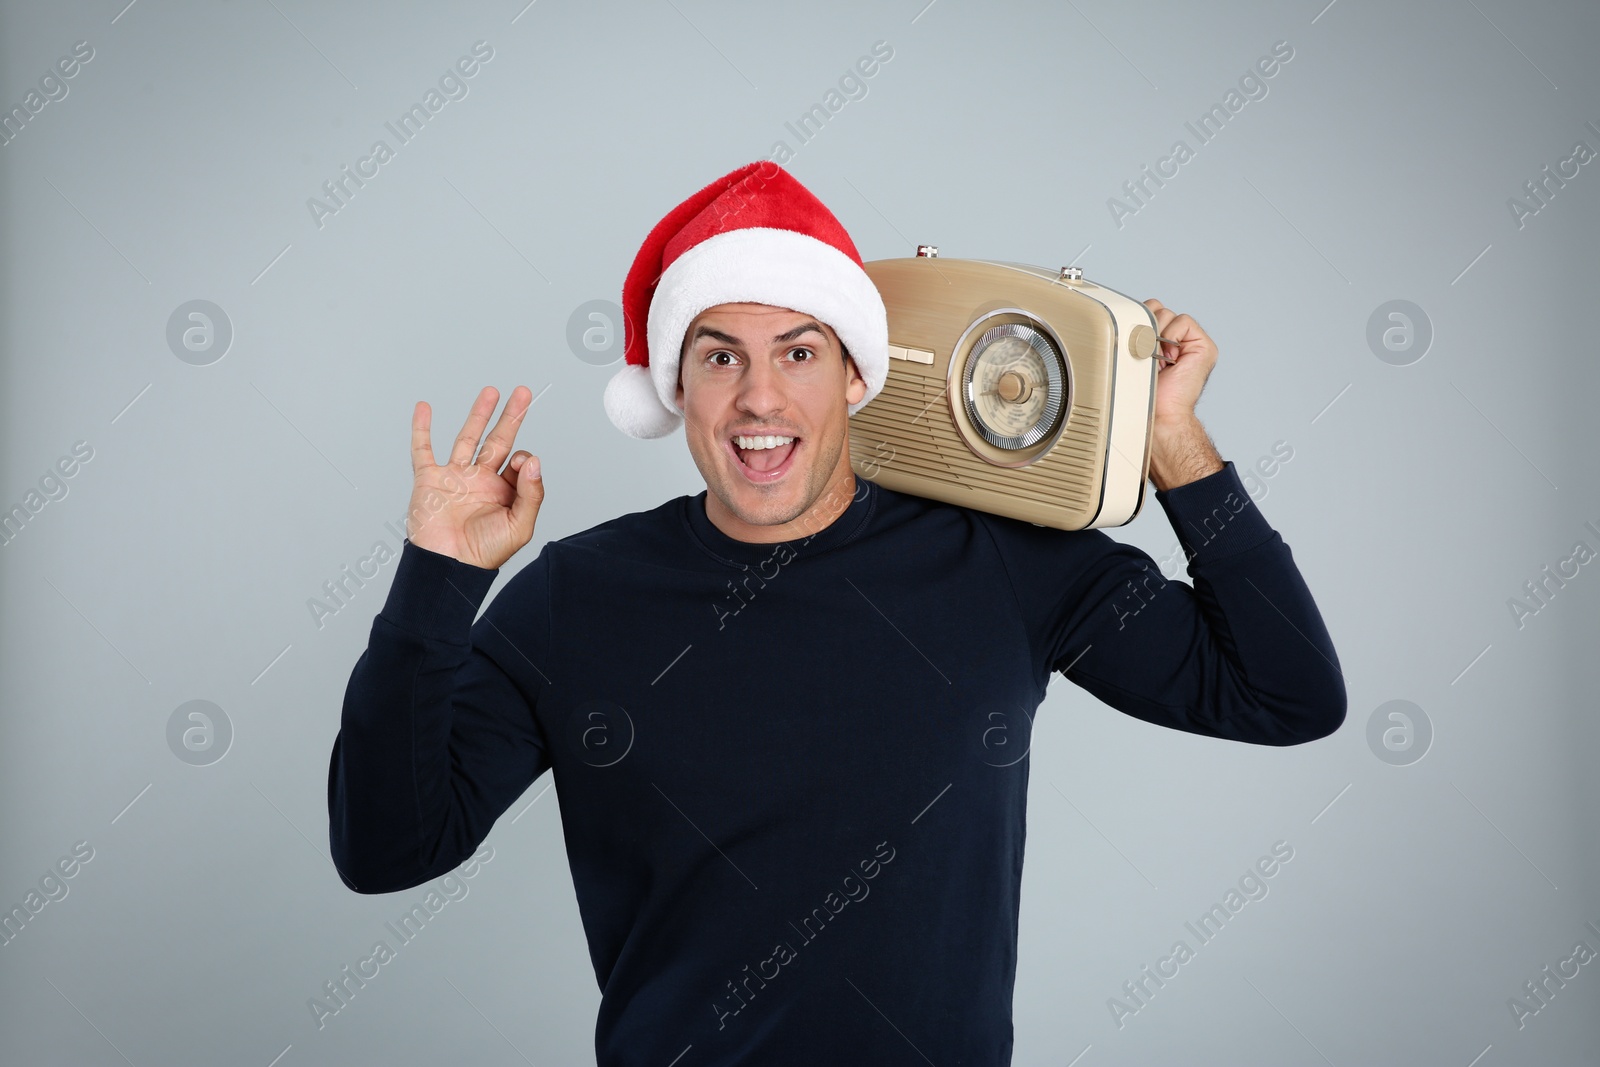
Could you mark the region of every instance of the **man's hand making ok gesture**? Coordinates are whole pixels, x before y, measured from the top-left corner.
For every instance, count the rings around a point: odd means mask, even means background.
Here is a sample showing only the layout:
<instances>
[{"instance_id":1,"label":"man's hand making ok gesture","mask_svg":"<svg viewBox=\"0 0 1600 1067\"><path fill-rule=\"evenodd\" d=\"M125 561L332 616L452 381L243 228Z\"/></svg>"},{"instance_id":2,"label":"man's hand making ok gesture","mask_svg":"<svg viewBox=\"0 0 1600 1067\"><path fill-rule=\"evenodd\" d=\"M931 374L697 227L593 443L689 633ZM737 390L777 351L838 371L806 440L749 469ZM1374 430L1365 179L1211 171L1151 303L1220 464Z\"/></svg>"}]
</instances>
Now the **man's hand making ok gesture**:
<instances>
[{"instance_id":1,"label":"man's hand making ok gesture","mask_svg":"<svg viewBox=\"0 0 1600 1067\"><path fill-rule=\"evenodd\" d=\"M435 465L431 436L431 407L420 400L413 411L411 451L415 482L407 517L407 538L418 546L484 569L497 569L531 539L544 494L539 458L520 450L507 461L517 430L533 399L530 389L517 386L480 451L477 446L499 397L493 386L481 390L445 464Z\"/></svg>"}]
</instances>

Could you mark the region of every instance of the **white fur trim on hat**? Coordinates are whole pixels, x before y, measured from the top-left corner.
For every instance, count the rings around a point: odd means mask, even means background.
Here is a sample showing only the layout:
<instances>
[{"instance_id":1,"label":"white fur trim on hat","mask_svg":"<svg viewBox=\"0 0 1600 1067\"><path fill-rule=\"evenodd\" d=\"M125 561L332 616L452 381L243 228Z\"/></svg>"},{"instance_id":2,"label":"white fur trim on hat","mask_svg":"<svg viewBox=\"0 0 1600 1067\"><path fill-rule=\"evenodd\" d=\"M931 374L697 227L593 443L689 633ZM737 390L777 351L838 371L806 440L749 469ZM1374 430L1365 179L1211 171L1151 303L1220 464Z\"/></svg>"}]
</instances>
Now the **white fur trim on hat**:
<instances>
[{"instance_id":1,"label":"white fur trim on hat","mask_svg":"<svg viewBox=\"0 0 1600 1067\"><path fill-rule=\"evenodd\" d=\"M861 400L847 407L852 416L881 391L888 372L887 314L881 295L861 266L840 250L814 237L794 231L768 227L748 227L716 234L681 254L662 275L650 303L647 328L650 380L662 411L649 416L635 394L637 384L627 381L646 369L629 364L608 383L604 402L609 416L626 433L638 437L659 437L677 427L682 410L676 403L680 348L688 327L698 314L719 304L750 302L783 307L814 316L833 329L849 352L868 389Z\"/></svg>"},{"instance_id":2,"label":"white fur trim on hat","mask_svg":"<svg viewBox=\"0 0 1600 1067\"><path fill-rule=\"evenodd\" d=\"M659 438L670 433L683 421L681 414L661 404L648 368L639 365L625 363L608 382L603 395L604 409L614 425L630 436L641 439Z\"/></svg>"}]
</instances>

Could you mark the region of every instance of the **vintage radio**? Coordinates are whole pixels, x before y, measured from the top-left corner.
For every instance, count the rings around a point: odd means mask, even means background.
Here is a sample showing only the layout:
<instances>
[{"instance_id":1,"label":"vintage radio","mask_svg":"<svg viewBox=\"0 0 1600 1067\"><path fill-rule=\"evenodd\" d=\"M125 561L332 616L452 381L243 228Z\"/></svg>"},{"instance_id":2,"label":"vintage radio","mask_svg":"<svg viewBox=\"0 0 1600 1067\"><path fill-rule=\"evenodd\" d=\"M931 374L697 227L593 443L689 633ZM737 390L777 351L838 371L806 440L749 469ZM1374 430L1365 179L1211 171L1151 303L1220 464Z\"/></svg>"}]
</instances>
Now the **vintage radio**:
<instances>
[{"instance_id":1,"label":"vintage radio","mask_svg":"<svg viewBox=\"0 0 1600 1067\"><path fill-rule=\"evenodd\" d=\"M1144 303L1090 281L1075 266L1054 270L1017 263L939 258L933 246L919 246L916 257L870 261L863 265L886 304L891 359L884 389L849 420L851 467L859 475L895 490L1065 530L1125 525L1143 505L1148 474L1153 410L1160 355L1156 319Z\"/></svg>"}]
</instances>

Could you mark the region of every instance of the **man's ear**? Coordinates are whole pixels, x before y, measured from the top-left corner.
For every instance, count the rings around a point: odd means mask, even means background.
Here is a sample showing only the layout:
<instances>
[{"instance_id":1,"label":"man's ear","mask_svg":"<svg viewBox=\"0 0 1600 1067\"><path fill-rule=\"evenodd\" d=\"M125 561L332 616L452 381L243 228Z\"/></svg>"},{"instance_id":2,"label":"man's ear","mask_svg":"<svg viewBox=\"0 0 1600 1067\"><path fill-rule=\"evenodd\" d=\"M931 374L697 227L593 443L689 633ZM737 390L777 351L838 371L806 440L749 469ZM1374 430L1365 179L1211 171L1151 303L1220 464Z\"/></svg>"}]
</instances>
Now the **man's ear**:
<instances>
[{"instance_id":1,"label":"man's ear","mask_svg":"<svg viewBox=\"0 0 1600 1067\"><path fill-rule=\"evenodd\" d=\"M853 356L846 358L849 380L845 394L848 404L853 405L859 402L867 393L867 384L858 371Z\"/></svg>"}]
</instances>

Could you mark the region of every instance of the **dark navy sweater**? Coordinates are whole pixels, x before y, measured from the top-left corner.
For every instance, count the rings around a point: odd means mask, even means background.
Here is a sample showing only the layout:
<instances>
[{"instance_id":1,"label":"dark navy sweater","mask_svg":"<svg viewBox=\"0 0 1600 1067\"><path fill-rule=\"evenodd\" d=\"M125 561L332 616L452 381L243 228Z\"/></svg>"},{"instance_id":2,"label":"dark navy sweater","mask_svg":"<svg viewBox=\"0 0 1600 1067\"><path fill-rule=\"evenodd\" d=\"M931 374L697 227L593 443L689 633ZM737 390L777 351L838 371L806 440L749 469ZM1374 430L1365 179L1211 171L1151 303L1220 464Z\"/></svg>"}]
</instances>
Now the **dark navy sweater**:
<instances>
[{"instance_id":1,"label":"dark navy sweater","mask_svg":"<svg viewBox=\"0 0 1600 1067\"><path fill-rule=\"evenodd\" d=\"M775 546L734 541L708 521L704 491L546 543L473 621L497 574L405 542L388 595L346 690L328 781L331 853L344 882L357 893L395 893L447 873L470 856L498 819L547 768L553 772L574 888L602 998L595 1035L599 1065L1009 1064L1031 720L1056 672L1116 709L1155 725L1256 745L1293 745L1326 736L1343 722L1347 697L1332 642L1287 546L1263 518L1229 462L1222 471L1156 495L1185 548L1192 584L1165 580L1149 555L1096 530L1064 532L897 492L858 477L848 510L820 532Z\"/></svg>"}]
</instances>

